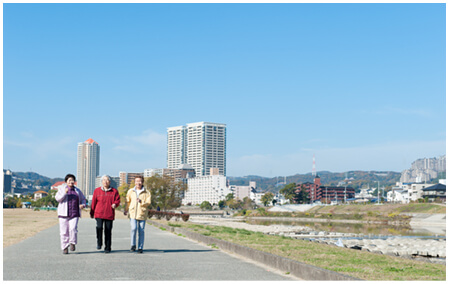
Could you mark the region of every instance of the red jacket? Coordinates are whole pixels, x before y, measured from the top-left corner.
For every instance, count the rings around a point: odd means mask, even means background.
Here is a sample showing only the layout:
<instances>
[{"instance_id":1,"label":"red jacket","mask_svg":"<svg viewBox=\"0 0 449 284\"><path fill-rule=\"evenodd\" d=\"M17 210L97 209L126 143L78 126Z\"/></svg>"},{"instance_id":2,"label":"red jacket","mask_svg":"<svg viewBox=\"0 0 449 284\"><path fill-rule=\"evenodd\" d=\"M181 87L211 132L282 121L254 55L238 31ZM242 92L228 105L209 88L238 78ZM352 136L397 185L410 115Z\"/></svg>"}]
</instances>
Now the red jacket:
<instances>
[{"instance_id":1,"label":"red jacket","mask_svg":"<svg viewBox=\"0 0 449 284\"><path fill-rule=\"evenodd\" d=\"M120 197L117 189L111 187L109 191L103 191L101 187L99 187L94 190L91 206L91 210L90 214L95 218L99 218L109 220L115 220L115 209L112 208L112 204L116 204L117 208L120 204Z\"/></svg>"}]
</instances>

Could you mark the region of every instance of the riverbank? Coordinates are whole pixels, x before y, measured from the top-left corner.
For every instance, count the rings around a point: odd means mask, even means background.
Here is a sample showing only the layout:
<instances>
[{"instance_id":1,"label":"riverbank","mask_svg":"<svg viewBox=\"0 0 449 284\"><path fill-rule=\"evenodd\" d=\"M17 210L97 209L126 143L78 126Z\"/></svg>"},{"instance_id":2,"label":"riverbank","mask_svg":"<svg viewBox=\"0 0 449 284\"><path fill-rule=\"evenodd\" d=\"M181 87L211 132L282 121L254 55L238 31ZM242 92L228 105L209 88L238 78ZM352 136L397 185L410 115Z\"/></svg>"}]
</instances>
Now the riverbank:
<instances>
[{"instance_id":1,"label":"riverbank","mask_svg":"<svg viewBox=\"0 0 449 284\"><path fill-rule=\"evenodd\" d=\"M343 232L337 232L317 231L312 228L305 226L276 224L274 225L261 225L249 224L245 222L243 217L231 218L213 218L192 216L190 222L203 225L222 226L260 232L265 234L283 236L295 239L310 240L319 243L351 249L355 249L380 254L400 257L409 259L424 260L430 262L445 264L446 258L446 242L445 237L438 239L404 238L397 236L372 236ZM268 219L268 216L262 219Z\"/></svg>"},{"instance_id":2,"label":"riverbank","mask_svg":"<svg viewBox=\"0 0 449 284\"><path fill-rule=\"evenodd\" d=\"M209 218L208 223L202 224L196 223L196 217L191 217L188 222L159 220L150 219L151 221L174 227L179 227L202 235L229 242L286 258L328 270L340 273L356 278L366 280L445 280L445 265L418 261L387 255L383 255L366 251L343 248L333 245L327 245L279 235L272 235L260 232L268 226L253 226L261 231L251 231L243 228L249 224L231 221L227 218ZM215 223L218 219L224 219L219 223Z\"/></svg>"}]
</instances>

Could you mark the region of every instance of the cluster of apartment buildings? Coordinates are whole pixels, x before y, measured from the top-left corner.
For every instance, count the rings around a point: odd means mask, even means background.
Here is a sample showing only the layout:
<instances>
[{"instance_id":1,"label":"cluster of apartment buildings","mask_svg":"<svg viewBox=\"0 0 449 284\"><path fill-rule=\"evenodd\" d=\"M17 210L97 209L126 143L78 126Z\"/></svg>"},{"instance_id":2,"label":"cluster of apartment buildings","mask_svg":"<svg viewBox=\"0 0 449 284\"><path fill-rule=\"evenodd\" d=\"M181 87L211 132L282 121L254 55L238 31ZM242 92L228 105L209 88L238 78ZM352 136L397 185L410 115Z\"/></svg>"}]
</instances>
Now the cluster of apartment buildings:
<instances>
[{"instance_id":1,"label":"cluster of apartment buildings","mask_svg":"<svg viewBox=\"0 0 449 284\"><path fill-rule=\"evenodd\" d=\"M316 175L313 182L299 183L296 186L296 191L297 193L304 188L308 194L308 196L310 199L310 203L321 203L332 204L345 203L354 199L355 197L355 189L351 187L345 186L338 186L334 187L330 186L325 186L321 185L321 181L320 176Z\"/></svg>"},{"instance_id":2,"label":"cluster of apartment buildings","mask_svg":"<svg viewBox=\"0 0 449 284\"><path fill-rule=\"evenodd\" d=\"M438 184L422 183L406 183L398 182L396 186L392 188L392 190L387 193L387 201L393 203L400 203L404 204L420 200L421 199L426 199L432 202L438 199L442 201L446 200L446 179L440 179Z\"/></svg>"},{"instance_id":3,"label":"cluster of apartment buildings","mask_svg":"<svg viewBox=\"0 0 449 284\"><path fill-rule=\"evenodd\" d=\"M415 182L418 183L422 183L422 182L426 183L431 180L437 178L439 173L446 172L446 155L443 155L439 157L429 158L425 158L419 159L413 162L410 169L404 170L401 174L400 183L411 183Z\"/></svg>"},{"instance_id":4,"label":"cluster of apartment buildings","mask_svg":"<svg viewBox=\"0 0 449 284\"><path fill-rule=\"evenodd\" d=\"M136 175L142 175L147 178L156 174L169 176L187 183L188 189L185 193L182 204L199 204L205 200L215 204L224 199L233 189L226 183L226 125L221 123L198 122L180 126L167 128L167 168L150 168L138 173L120 172L118 177L112 177L111 185L117 187L125 183L130 184ZM100 146L92 138L78 144L78 154L77 167L78 187L82 189L86 196L91 196L95 188L101 185L99 174L100 154Z\"/></svg>"},{"instance_id":5,"label":"cluster of apartment buildings","mask_svg":"<svg viewBox=\"0 0 449 284\"><path fill-rule=\"evenodd\" d=\"M111 186L118 188L125 183L130 184L138 174L148 178L157 174L161 176L165 175L186 183L188 189L185 193L182 200L183 205L195 205L200 204L204 201L208 201L212 204L217 204L221 200L225 200L227 195L231 192L236 198L243 200L246 196L258 204L262 204L261 199L265 193L256 192L256 182L249 182L248 186L230 185L226 178L226 124L206 122L199 122L167 128L167 168L149 168L137 173L120 172L118 177L111 176ZM92 196L94 189L102 184L99 175L100 157L100 145L94 140L90 138L78 144L77 159L77 185L88 198ZM339 203L364 200L367 196L356 195L354 188L347 186L330 187L321 185L320 177L316 176L313 182L297 184L296 193L303 188L307 191L311 203ZM426 190L433 184L421 183L402 183L387 194L387 201L392 202L406 203L430 196L431 200L442 197L440 186L431 190ZM437 167L446 169L441 162L443 158L436 161L423 161L431 168ZM274 197L279 205L287 202L283 196L278 193ZM444 182L444 200L445 198L445 180Z\"/></svg>"}]
</instances>

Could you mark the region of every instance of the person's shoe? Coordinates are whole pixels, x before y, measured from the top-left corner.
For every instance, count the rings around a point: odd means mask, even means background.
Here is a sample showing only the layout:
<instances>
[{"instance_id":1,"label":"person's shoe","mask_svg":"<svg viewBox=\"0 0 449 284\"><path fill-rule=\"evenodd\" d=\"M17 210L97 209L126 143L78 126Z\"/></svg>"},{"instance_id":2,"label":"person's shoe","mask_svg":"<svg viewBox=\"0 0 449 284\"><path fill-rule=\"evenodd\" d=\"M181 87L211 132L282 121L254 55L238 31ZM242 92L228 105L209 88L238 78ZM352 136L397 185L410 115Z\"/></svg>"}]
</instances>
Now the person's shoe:
<instances>
[{"instance_id":1,"label":"person's shoe","mask_svg":"<svg viewBox=\"0 0 449 284\"><path fill-rule=\"evenodd\" d=\"M97 250L100 250L101 249L101 245L97 245Z\"/></svg>"},{"instance_id":2,"label":"person's shoe","mask_svg":"<svg viewBox=\"0 0 449 284\"><path fill-rule=\"evenodd\" d=\"M110 253L112 251L110 250L105 250L104 253Z\"/></svg>"},{"instance_id":3,"label":"person's shoe","mask_svg":"<svg viewBox=\"0 0 449 284\"><path fill-rule=\"evenodd\" d=\"M75 249L76 249L74 244L70 244L70 249L71 251L75 251Z\"/></svg>"},{"instance_id":4,"label":"person's shoe","mask_svg":"<svg viewBox=\"0 0 449 284\"><path fill-rule=\"evenodd\" d=\"M63 254L68 254L68 247L63 250Z\"/></svg>"},{"instance_id":5,"label":"person's shoe","mask_svg":"<svg viewBox=\"0 0 449 284\"><path fill-rule=\"evenodd\" d=\"M143 253L143 249L138 249L138 253Z\"/></svg>"},{"instance_id":6,"label":"person's shoe","mask_svg":"<svg viewBox=\"0 0 449 284\"><path fill-rule=\"evenodd\" d=\"M131 246L130 252L131 251L132 252L136 251L136 246Z\"/></svg>"}]
</instances>

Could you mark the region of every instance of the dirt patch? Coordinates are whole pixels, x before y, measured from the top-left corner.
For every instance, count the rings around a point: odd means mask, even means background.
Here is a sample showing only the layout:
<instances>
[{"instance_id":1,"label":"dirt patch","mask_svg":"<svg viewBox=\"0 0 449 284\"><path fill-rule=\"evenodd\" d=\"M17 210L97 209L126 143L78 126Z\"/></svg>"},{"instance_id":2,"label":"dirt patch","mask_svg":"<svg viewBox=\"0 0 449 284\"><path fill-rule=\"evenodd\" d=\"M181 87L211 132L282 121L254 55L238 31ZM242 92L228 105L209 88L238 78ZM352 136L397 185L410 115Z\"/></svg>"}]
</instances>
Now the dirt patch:
<instances>
[{"instance_id":1,"label":"dirt patch","mask_svg":"<svg viewBox=\"0 0 449 284\"><path fill-rule=\"evenodd\" d=\"M34 235L43 230L59 224L57 213L56 211L34 211L31 209L17 208L19 209L3 209L3 248L20 242ZM116 219L123 219L128 218L121 212L116 210ZM82 212L82 218L90 218L89 211L84 209Z\"/></svg>"},{"instance_id":2,"label":"dirt patch","mask_svg":"<svg viewBox=\"0 0 449 284\"><path fill-rule=\"evenodd\" d=\"M28 209L18 208L20 209L3 209L3 248L17 243L30 237L43 230L58 224L58 220L56 211L35 211Z\"/></svg>"}]
</instances>

